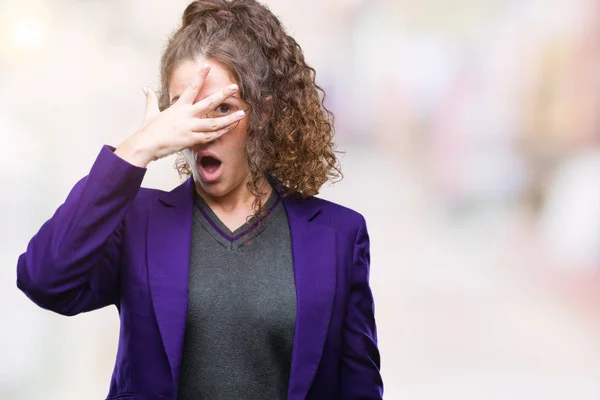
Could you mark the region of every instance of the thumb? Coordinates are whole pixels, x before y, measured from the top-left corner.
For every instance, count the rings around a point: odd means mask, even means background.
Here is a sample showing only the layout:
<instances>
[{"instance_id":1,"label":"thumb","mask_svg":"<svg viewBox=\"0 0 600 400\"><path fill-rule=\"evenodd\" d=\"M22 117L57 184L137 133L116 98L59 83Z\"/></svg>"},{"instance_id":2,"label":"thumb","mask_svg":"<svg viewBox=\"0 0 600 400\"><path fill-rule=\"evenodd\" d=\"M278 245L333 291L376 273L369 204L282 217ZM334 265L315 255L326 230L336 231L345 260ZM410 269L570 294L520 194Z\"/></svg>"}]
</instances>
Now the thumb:
<instances>
[{"instance_id":1,"label":"thumb","mask_svg":"<svg viewBox=\"0 0 600 400\"><path fill-rule=\"evenodd\" d=\"M146 96L146 106L144 118L144 124L156 116L160 114L158 98L155 92L150 87L144 86L143 90Z\"/></svg>"}]
</instances>

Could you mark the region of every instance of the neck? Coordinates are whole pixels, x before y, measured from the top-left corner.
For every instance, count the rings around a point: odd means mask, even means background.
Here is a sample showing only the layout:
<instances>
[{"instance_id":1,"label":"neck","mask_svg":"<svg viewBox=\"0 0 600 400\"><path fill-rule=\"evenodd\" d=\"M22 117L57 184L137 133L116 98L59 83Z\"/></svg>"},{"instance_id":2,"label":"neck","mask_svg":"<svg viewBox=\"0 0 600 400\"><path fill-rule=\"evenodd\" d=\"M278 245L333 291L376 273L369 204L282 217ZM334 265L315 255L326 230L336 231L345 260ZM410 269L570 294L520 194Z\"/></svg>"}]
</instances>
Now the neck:
<instances>
[{"instance_id":1,"label":"neck","mask_svg":"<svg viewBox=\"0 0 600 400\"><path fill-rule=\"evenodd\" d=\"M242 183L229 192L222 196L211 196L203 190L199 184L195 184L197 193L200 195L210 208L218 214L227 214L245 212L247 216L253 213L253 206L256 196L250 192L247 185L251 176L248 176ZM258 186L264 194L261 200L263 204L271 193L272 189L266 179L262 179Z\"/></svg>"}]
</instances>

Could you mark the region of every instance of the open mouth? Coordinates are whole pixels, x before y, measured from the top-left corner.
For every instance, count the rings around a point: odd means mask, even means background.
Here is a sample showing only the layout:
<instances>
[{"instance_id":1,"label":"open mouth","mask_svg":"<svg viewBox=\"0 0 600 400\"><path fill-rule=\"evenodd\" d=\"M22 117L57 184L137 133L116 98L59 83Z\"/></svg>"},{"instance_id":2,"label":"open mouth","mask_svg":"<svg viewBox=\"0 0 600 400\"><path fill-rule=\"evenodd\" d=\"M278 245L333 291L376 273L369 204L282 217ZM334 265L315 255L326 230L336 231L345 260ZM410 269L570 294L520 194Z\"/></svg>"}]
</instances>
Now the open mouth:
<instances>
[{"instance_id":1,"label":"open mouth","mask_svg":"<svg viewBox=\"0 0 600 400\"><path fill-rule=\"evenodd\" d=\"M203 155L199 160L199 167L200 171L203 176L204 180L208 181L212 181L217 180L220 174L219 171L222 164L221 160L220 160L213 155Z\"/></svg>"},{"instance_id":2,"label":"open mouth","mask_svg":"<svg viewBox=\"0 0 600 400\"><path fill-rule=\"evenodd\" d=\"M214 157L210 156L205 156L200 159L200 164L207 172L212 173L216 171L220 166L221 165L221 161Z\"/></svg>"}]
</instances>

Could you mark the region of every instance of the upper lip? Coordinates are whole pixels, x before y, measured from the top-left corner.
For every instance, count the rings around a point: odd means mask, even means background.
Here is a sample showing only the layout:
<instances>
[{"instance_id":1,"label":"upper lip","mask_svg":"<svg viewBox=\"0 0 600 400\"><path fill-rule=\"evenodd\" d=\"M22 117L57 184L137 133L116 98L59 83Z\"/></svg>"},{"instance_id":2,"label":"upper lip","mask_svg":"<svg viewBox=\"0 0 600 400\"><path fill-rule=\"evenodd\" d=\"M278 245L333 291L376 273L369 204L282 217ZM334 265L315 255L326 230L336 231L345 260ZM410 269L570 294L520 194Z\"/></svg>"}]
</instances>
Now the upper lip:
<instances>
[{"instance_id":1,"label":"upper lip","mask_svg":"<svg viewBox=\"0 0 600 400\"><path fill-rule=\"evenodd\" d=\"M217 156L214 152L206 150L202 151L197 153L197 162L201 162L202 158L206 157L210 157L215 159L219 161L221 161L220 157Z\"/></svg>"}]
</instances>

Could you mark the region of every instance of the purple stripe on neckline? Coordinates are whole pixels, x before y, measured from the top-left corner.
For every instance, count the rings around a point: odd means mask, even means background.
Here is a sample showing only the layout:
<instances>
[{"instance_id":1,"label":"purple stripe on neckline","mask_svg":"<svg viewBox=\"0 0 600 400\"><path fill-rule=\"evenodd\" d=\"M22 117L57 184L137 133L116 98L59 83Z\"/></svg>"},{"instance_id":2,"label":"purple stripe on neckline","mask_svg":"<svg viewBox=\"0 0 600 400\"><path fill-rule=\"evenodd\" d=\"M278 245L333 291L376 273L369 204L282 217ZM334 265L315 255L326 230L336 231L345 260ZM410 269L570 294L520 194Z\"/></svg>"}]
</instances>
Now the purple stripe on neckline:
<instances>
[{"instance_id":1,"label":"purple stripe on neckline","mask_svg":"<svg viewBox=\"0 0 600 400\"><path fill-rule=\"evenodd\" d=\"M233 237L230 236L221 229L211 218L202 207L197 204L195 204L198 209L204 217L215 230L223 237L230 242L233 242L241 238L256 228L258 224L266 219L270 215L281 200L279 196L268 210L266 214L252 224L249 228L237 235Z\"/></svg>"}]
</instances>

